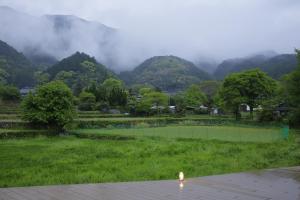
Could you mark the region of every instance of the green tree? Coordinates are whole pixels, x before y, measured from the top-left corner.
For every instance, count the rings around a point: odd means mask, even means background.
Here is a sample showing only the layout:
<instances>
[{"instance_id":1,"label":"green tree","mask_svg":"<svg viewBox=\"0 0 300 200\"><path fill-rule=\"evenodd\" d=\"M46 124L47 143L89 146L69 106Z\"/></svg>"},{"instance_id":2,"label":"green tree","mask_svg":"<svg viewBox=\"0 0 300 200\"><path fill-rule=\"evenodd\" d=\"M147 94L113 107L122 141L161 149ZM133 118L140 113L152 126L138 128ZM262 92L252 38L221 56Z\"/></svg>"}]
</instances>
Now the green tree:
<instances>
[{"instance_id":1,"label":"green tree","mask_svg":"<svg viewBox=\"0 0 300 200\"><path fill-rule=\"evenodd\" d=\"M222 86L220 93L220 95L223 101L223 105L227 108L231 110L235 113L237 118L240 113L239 110L239 106L243 103L247 104L250 108L250 114L253 119L253 109L259 105L264 101L268 99L272 98L275 92L277 85L275 81L259 69L253 69L242 72L238 73L234 73L226 77Z\"/></svg>"},{"instance_id":2,"label":"green tree","mask_svg":"<svg viewBox=\"0 0 300 200\"><path fill-rule=\"evenodd\" d=\"M34 93L29 93L24 99L22 103L22 118L34 124L39 125L45 125L49 128L58 130L59 131L63 131L66 125L71 122L76 114L73 102L74 98L71 90L63 82L59 81L53 81L46 84L39 86Z\"/></svg>"},{"instance_id":3,"label":"green tree","mask_svg":"<svg viewBox=\"0 0 300 200\"><path fill-rule=\"evenodd\" d=\"M0 68L0 84L6 84L7 82L8 74L5 69Z\"/></svg>"},{"instance_id":4,"label":"green tree","mask_svg":"<svg viewBox=\"0 0 300 200\"><path fill-rule=\"evenodd\" d=\"M206 96L201 92L200 87L194 84L192 84L184 93L184 95L185 105L191 107L195 107L195 108L200 106L206 102L207 100Z\"/></svg>"},{"instance_id":5,"label":"green tree","mask_svg":"<svg viewBox=\"0 0 300 200\"><path fill-rule=\"evenodd\" d=\"M207 98L207 102L206 103L210 110L214 105L215 104L214 100L221 85L221 82L212 80L209 81L205 81L201 82L199 86L201 91L205 94Z\"/></svg>"},{"instance_id":6,"label":"green tree","mask_svg":"<svg viewBox=\"0 0 300 200\"><path fill-rule=\"evenodd\" d=\"M102 86L99 90L98 96L102 98L98 98L100 99L104 99L108 101L111 107L112 106L125 106L127 102L127 97L128 95L126 90L125 90L123 82L120 80L112 78L108 78L110 79L106 79L101 86ZM101 97L100 93L102 93L102 95L106 95L106 97L105 98Z\"/></svg>"},{"instance_id":7,"label":"green tree","mask_svg":"<svg viewBox=\"0 0 300 200\"><path fill-rule=\"evenodd\" d=\"M165 93L153 91L152 91L148 93L144 93L142 97L138 103L137 102L137 106L136 111L140 113L148 114L151 112L151 108L153 107L157 108L155 109L158 113L159 112L161 111L160 107L161 108L168 106L168 97Z\"/></svg>"},{"instance_id":8,"label":"green tree","mask_svg":"<svg viewBox=\"0 0 300 200\"><path fill-rule=\"evenodd\" d=\"M287 75L284 80L284 86L288 95L288 102L291 109L290 120L292 125L299 126L300 124L300 50L296 49L295 51L296 51L298 63L296 70Z\"/></svg>"},{"instance_id":9,"label":"green tree","mask_svg":"<svg viewBox=\"0 0 300 200\"><path fill-rule=\"evenodd\" d=\"M0 98L4 101L19 101L21 97L19 89L13 86L9 85L0 85Z\"/></svg>"},{"instance_id":10,"label":"green tree","mask_svg":"<svg viewBox=\"0 0 300 200\"><path fill-rule=\"evenodd\" d=\"M120 80L112 78L108 78L110 79L106 79L103 83L102 86L106 88L109 92L114 88L123 88L124 86L123 82Z\"/></svg>"},{"instance_id":11,"label":"green tree","mask_svg":"<svg viewBox=\"0 0 300 200\"><path fill-rule=\"evenodd\" d=\"M108 101L110 104L110 106L125 106L127 103L127 97L128 95L125 89L119 88L115 87L117 88L113 88L110 92L108 97Z\"/></svg>"},{"instance_id":12,"label":"green tree","mask_svg":"<svg viewBox=\"0 0 300 200\"><path fill-rule=\"evenodd\" d=\"M78 105L79 110L90 111L95 109L96 99L95 95L92 93L87 92L83 91L85 92L81 92L79 96L79 107Z\"/></svg>"},{"instance_id":13,"label":"green tree","mask_svg":"<svg viewBox=\"0 0 300 200\"><path fill-rule=\"evenodd\" d=\"M73 71L59 71L61 72L57 73L54 79L55 80L59 80L64 82L68 87L72 88L76 82L77 80L77 74Z\"/></svg>"},{"instance_id":14,"label":"green tree","mask_svg":"<svg viewBox=\"0 0 300 200\"><path fill-rule=\"evenodd\" d=\"M42 85L48 82L49 82L50 76L48 73L44 73L40 71L38 71L34 73L34 75L35 81L37 85Z\"/></svg>"}]
</instances>

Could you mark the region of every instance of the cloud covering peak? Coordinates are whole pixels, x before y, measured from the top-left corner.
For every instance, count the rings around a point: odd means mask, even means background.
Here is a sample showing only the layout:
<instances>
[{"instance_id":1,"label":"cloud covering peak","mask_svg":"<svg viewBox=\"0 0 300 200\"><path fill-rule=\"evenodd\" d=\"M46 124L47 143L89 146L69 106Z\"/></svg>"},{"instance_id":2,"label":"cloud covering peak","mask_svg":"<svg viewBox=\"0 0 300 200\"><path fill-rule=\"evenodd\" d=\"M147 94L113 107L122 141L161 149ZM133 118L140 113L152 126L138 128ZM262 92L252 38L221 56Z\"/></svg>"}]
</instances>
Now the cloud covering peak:
<instances>
[{"instance_id":1,"label":"cloud covering peak","mask_svg":"<svg viewBox=\"0 0 300 200\"><path fill-rule=\"evenodd\" d=\"M74 15L92 21L97 21L117 29L118 37L110 41L104 49L92 45L85 39L86 44L75 42L79 39L76 35L81 36L91 30L78 30L73 38L69 35L72 39L70 51L77 49L83 50L101 60L106 59L115 61L114 68L121 70L125 68L132 67L146 58L156 55L177 55L192 60L205 57L213 58L219 60L231 57L239 57L267 50L273 50L279 53L288 53L300 46L300 1L296 0L196 0L154 0L150 1L138 0L88 0L84 1L78 0L42 0L38 1L28 0L0 0L0 5L6 5L34 16L41 16L47 14L53 14ZM40 38L35 32L33 42L39 43ZM49 26L48 22L43 22L41 26ZM63 47L54 47L53 52L58 51L54 48L65 48ZM90 40L96 40L92 36ZM78 29L83 29L79 25Z\"/></svg>"}]
</instances>

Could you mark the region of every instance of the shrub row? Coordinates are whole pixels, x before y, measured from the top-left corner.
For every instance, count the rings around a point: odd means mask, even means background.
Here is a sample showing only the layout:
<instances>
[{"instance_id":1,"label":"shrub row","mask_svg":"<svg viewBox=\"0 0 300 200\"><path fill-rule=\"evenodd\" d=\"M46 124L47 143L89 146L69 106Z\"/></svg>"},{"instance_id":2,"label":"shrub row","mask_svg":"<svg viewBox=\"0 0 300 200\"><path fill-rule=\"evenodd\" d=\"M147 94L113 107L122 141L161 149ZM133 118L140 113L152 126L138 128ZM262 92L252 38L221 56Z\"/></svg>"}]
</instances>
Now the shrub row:
<instances>
[{"instance_id":1,"label":"shrub row","mask_svg":"<svg viewBox=\"0 0 300 200\"><path fill-rule=\"evenodd\" d=\"M91 128L111 128L109 127L118 128L128 128L132 127L139 126L139 124L146 124L150 127L154 127L170 125L174 124L185 125L212 125L216 126L223 125L237 125L264 126L268 127L269 126L281 126L281 124L276 122L268 123L264 123L253 121L248 121L244 120L240 121L235 121L234 119L218 118L213 119L209 118L188 118L190 119L182 118L178 118L167 117L163 118L131 118L127 120L122 119L122 118L114 120L104 120L106 119L96 120L78 119L74 121L74 123L68 129L75 129L80 128L78 129ZM4 120L0 122L0 129L46 129L42 126L34 126L26 122L18 120Z\"/></svg>"},{"instance_id":2,"label":"shrub row","mask_svg":"<svg viewBox=\"0 0 300 200\"><path fill-rule=\"evenodd\" d=\"M119 128L128 128L137 126L140 124L147 124L151 127L164 126L173 124L188 125L225 125L234 124L238 123L235 120L231 119L202 119L194 118L196 119L172 118L144 118L146 119L142 119L120 120L89 120L91 121L84 120L80 120L80 119L76 121L75 128L81 128L79 129L88 128L108 128L112 127ZM255 125L258 123L254 122L239 122L239 124L244 124Z\"/></svg>"},{"instance_id":3,"label":"shrub row","mask_svg":"<svg viewBox=\"0 0 300 200\"><path fill-rule=\"evenodd\" d=\"M105 135L89 133L81 133L69 131L68 133L71 135L73 135L79 138L97 139L102 140L133 140L136 138L132 136L110 135Z\"/></svg>"},{"instance_id":4,"label":"shrub row","mask_svg":"<svg viewBox=\"0 0 300 200\"><path fill-rule=\"evenodd\" d=\"M0 135L0 139L7 139L20 138L29 137L46 136L52 136L56 133L50 131L40 130L1 130Z\"/></svg>"}]
</instances>

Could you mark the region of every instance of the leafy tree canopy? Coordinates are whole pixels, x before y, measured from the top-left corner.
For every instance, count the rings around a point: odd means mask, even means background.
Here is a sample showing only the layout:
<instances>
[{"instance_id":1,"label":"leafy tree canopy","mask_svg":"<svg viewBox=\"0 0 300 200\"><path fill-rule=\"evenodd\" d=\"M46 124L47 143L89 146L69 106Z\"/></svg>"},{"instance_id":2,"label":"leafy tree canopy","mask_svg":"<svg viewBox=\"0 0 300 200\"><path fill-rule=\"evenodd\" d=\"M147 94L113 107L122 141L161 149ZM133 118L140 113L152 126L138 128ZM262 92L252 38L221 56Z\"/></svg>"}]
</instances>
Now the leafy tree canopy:
<instances>
[{"instance_id":1,"label":"leafy tree canopy","mask_svg":"<svg viewBox=\"0 0 300 200\"><path fill-rule=\"evenodd\" d=\"M202 93L199 86L193 84L184 92L184 96L185 104L186 106L195 107L199 107L199 106L204 104L207 100L206 96Z\"/></svg>"},{"instance_id":2,"label":"leafy tree canopy","mask_svg":"<svg viewBox=\"0 0 300 200\"><path fill-rule=\"evenodd\" d=\"M296 70L287 75L284 79L285 84L284 85L288 95L288 100L291 110L291 121L293 125L300 126L300 50L296 49L298 64Z\"/></svg>"},{"instance_id":3,"label":"leafy tree canopy","mask_svg":"<svg viewBox=\"0 0 300 200\"><path fill-rule=\"evenodd\" d=\"M238 73L234 73L226 77L220 92L221 97L224 103L224 106L232 111L237 114L239 113L239 108L240 104L244 103L249 105L251 114L252 116L253 108L262 103L262 101L270 98L274 95L277 85L275 81L259 69L253 69L242 72Z\"/></svg>"},{"instance_id":4,"label":"leafy tree canopy","mask_svg":"<svg viewBox=\"0 0 300 200\"><path fill-rule=\"evenodd\" d=\"M74 101L72 91L63 82L59 81L53 81L38 87L34 93L29 93L24 99L22 103L22 118L34 124L41 125L45 125L49 128L55 128L53 129L63 130L66 125L71 122L76 114L73 103Z\"/></svg>"},{"instance_id":5,"label":"leafy tree canopy","mask_svg":"<svg viewBox=\"0 0 300 200\"><path fill-rule=\"evenodd\" d=\"M19 89L14 86L8 85L0 85L0 98L4 101L19 101L21 97Z\"/></svg>"}]
</instances>

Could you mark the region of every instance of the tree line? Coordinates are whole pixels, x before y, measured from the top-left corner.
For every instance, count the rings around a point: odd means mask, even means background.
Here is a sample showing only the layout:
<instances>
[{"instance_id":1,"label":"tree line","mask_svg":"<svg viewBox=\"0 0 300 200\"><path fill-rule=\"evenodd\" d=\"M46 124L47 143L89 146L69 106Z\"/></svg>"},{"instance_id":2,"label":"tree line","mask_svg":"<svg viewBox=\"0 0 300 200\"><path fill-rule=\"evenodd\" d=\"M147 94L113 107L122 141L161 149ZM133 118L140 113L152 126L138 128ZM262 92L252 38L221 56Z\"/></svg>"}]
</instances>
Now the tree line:
<instances>
[{"instance_id":1,"label":"tree line","mask_svg":"<svg viewBox=\"0 0 300 200\"><path fill-rule=\"evenodd\" d=\"M100 83L93 81L87 81L88 85L83 87L78 94L69 88L67 83L60 79L45 83L41 83L35 90L22 99L23 118L31 122L41 124L62 128L74 118L76 108L83 111L90 111L95 110L105 112L109 112L110 109L115 109L135 115L151 115L164 113L185 114L186 112L203 113L209 113L212 109L217 108L224 113L233 113L238 121L241 117L241 105L245 105L249 106L250 116L253 119L254 108L258 113L258 119L264 121L281 120L282 116L276 115L276 110L281 105L285 105L288 109L289 115L285 116L291 125L300 125L300 51L296 50L298 62L296 70L289 74L284 76L280 81L276 81L263 72L258 68L228 75L222 82L216 81L205 81L199 84L190 85L187 89L174 95L170 95L161 91L160 89L147 85L137 85L127 88L122 81L111 77ZM17 101L21 99L21 95L16 87L2 83L0 85L0 96L3 101Z\"/></svg>"}]
</instances>

